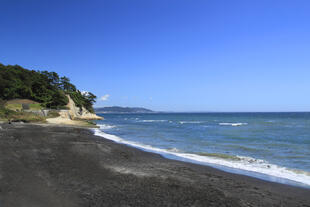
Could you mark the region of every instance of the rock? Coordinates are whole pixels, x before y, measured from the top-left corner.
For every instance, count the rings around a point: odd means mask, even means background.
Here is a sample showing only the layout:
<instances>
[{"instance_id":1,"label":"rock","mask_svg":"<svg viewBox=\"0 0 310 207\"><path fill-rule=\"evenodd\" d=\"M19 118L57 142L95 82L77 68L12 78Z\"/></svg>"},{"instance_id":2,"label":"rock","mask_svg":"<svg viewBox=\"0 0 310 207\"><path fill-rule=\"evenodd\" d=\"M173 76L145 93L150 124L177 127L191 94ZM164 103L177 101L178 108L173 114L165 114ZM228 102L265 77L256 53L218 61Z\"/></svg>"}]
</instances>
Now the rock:
<instances>
[{"instance_id":1,"label":"rock","mask_svg":"<svg viewBox=\"0 0 310 207\"><path fill-rule=\"evenodd\" d=\"M83 107L81 108L76 106L76 105L69 95L67 95L69 101L67 105L68 109L69 107L68 114L65 114L65 112L62 112L61 116L67 116L67 118L74 119L94 120L102 120L103 118L95 114L90 112L86 109Z\"/></svg>"},{"instance_id":2,"label":"rock","mask_svg":"<svg viewBox=\"0 0 310 207\"><path fill-rule=\"evenodd\" d=\"M69 100L68 104L65 106L69 109L67 110L62 110L58 111L58 112L60 116L53 118L49 118L45 120L49 123L56 124L74 125L83 126L87 125L89 128L89 122L88 125L86 121L83 120L102 120L103 118L95 114L90 112L83 107L81 108L76 106L74 102L68 94L67 96Z\"/></svg>"}]
</instances>

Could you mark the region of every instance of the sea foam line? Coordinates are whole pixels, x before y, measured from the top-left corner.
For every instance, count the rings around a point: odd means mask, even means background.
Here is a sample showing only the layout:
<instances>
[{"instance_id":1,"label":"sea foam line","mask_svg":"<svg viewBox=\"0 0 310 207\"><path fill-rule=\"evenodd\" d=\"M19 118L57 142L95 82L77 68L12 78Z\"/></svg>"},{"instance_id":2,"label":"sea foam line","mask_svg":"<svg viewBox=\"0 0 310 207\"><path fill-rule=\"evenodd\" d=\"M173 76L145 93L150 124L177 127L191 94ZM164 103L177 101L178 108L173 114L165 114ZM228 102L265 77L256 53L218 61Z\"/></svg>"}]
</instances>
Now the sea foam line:
<instances>
[{"instance_id":1,"label":"sea foam line","mask_svg":"<svg viewBox=\"0 0 310 207\"><path fill-rule=\"evenodd\" d=\"M178 123L183 124L195 124L204 123L201 121L181 121Z\"/></svg>"},{"instance_id":2,"label":"sea foam line","mask_svg":"<svg viewBox=\"0 0 310 207\"><path fill-rule=\"evenodd\" d=\"M119 143L128 145L151 152L153 152L165 155L171 155L191 161L193 161L204 164L209 164L231 168L255 173L264 174L268 176L272 176L278 178L289 180L310 186L310 172L299 170L290 169L273 164L271 164L266 161L249 157L241 156L237 156L240 160L228 160L222 159L215 157L203 156L195 154L178 152L178 150L173 150L156 148L149 145L146 145L131 141L125 140L117 136L109 134L103 132L99 129L94 129L94 134L113 141Z\"/></svg>"},{"instance_id":3,"label":"sea foam line","mask_svg":"<svg viewBox=\"0 0 310 207\"><path fill-rule=\"evenodd\" d=\"M137 121L140 122L166 122L169 120L139 120L141 121Z\"/></svg>"},{"instance_id":4,"label":"sea foam line","mask_svg":"<svg viewBox=\"0 0 310 207\"><path fill-rule=\"evenodd\" d=\"M99 124L97 125L101 128L99 129L103 129L104 130L105 129L109 129L117 127L113 125L103 124Z\"/></svg>"},{"instance_id":5,"label":"sea foam line","mask_svg":"<svg viewBox=\"0 0 310 207\"><path fill-rule=\"evenodd\" d=\"M219 125L226 126L239 126L246 125L249 123L219 123Z\"/></svg>"}]
</instances>

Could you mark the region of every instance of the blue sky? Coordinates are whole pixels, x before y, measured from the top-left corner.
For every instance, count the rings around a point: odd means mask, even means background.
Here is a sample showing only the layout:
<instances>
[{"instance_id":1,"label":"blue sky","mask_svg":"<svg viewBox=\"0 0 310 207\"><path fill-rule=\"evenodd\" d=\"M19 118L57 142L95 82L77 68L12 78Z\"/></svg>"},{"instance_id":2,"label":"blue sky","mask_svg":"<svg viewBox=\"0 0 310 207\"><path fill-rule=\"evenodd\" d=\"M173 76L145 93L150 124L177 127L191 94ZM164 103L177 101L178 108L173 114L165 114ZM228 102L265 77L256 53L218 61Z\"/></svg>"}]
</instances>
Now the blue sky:
<instances>
[{"instance_id":1,"label":"blue sky","mask_svg":"<svg viewBox=\"0 0 310 207\"><path fill-rule=\"evenodd\" d=\"M18 64L29 69L57 71L61 75L68 76L79 89L94 92L98 97L97 106L119 105L124 106L142 106L156 110L175 111L310 111L310 1L306 0L242 0L99 0L64 0L60 1L36 0L0 0L0 62L4 64ZM104 96L105 101L99 99Z\"/></svg>"}]
</instances>

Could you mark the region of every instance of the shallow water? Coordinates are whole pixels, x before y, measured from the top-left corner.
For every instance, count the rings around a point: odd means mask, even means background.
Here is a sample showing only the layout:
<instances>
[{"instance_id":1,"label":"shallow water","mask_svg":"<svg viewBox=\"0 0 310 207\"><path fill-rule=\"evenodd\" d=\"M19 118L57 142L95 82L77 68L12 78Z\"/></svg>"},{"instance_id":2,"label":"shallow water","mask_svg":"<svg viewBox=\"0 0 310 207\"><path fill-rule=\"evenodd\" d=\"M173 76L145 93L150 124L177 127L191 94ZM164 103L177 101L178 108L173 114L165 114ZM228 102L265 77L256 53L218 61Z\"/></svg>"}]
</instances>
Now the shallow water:
<instances>
[{"instance_id":1,"label":"shallow water","mask_svg":"<svg viewBox=\"0 0 310 207\"><path fill-rule=\"evenodd\" d=\"M109 136L112 140L131 145L147 150L166 154L167 156L219 167L231 169L236 172L263 178L275 181L279 181L275 178L283 178L310 186L310 113L161 113L159 114L103 114L105 120L97 122L101 129L96 131L97 134L107 133L116 136Z\"/></svg>"}]
</instances>

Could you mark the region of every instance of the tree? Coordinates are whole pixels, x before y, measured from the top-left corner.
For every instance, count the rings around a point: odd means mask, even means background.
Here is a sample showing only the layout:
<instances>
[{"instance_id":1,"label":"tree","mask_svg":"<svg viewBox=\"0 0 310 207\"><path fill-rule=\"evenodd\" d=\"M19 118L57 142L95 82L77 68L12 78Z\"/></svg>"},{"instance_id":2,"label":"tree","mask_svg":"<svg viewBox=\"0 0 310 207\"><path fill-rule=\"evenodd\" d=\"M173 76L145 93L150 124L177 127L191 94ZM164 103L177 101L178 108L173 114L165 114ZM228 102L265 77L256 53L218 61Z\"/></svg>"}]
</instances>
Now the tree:
<instances>
[{"instance_id":1,"label":"tree","mask_svg":"<svg viewBox=\"0 0 310 207\"><path fill-rule=\"evenodd\" d=\"M86 92L84 96L83 94L84 100L84 107L91 112L94 112L93 105L96 101L96 97L97 98L93 93L89 92L87 92L87 94Z\"/></svg>"},{"instance_id":2,"label":"tree","mask_svg":"<svg viewBox=\"0 0 310 207\"><path fill-rule=\"evenodd\" d=\"M72 84L70 83L70 79L64 76L65 77L61 77L60 82L60 88L65 91L68 92L74 92L76 91L76 87Z\"/></svg>"},{"instance_id":3,"label":"tree","mask_svg":"<svg viewBox=\"0 0 310 207\"><path fill-rule=\"evenodd\" d=\"M43 73L44 77L45 75L51 85L56 87L59 88L60 86L60 80L59 75L55 72L42 71L41 73L42 75Z\"/></svg>"},{"instance_id":4,"label":"tree","mask_svg":"<svg viewBox=\"0 0 310 207\"><path fill-rule=\"evenodd\" d=\"M0 98L7 100L17 98L24 98L33 100L39 102L42 106L52 108L58 108L64 106L68 103L68 99L66 95L70 95L73 100L77 106L81 108L84 107L90 111L93 111L92 105L95 103L96 96L91 93L83 94L71 83L69 78L64 76L60 78L56 72L40 71L29 70L25 69L20 66L16 65L8 65L6 66L0 63Z\"/></svg>"}]
</instances>

